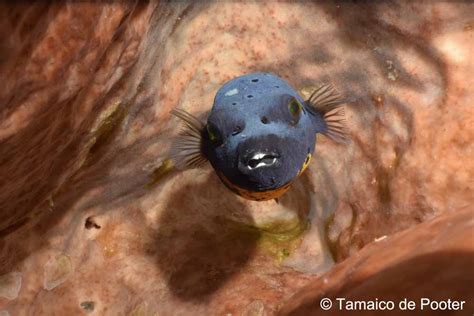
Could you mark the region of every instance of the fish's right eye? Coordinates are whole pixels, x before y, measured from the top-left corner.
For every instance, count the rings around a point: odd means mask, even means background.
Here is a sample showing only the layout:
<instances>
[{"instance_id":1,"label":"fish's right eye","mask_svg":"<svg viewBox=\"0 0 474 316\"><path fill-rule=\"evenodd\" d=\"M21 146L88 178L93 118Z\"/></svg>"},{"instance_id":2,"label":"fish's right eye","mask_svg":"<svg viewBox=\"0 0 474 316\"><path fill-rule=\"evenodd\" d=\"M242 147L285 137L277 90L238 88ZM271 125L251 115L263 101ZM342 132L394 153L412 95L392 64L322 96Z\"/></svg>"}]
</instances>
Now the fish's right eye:
<instances>
[{"instance_id":1,"label":"fish's right eye","mask_svg":"<svg viewBox=\"0 0 474 316\"><path fill-rule=\"evenodd\" d=\"M215 144L219 144L222 143L222 139L221 134L219 130L215 125L211 124L208 123L206 127L207 132L210 140L211 140L211 142Z\"/></svg>"},{"instance_id":2,"label":"fish's right eye","mask_svg":"<svg viewBox=\"0 0 474 316\"><path fill-rule=\"evenodd\" d=\"M288 104L288 109L292 116L292 121L290 122L294 125L298 123L302 110L302 106L299 101L295 98L292 98Z\"/></svg>"}]
</instances>

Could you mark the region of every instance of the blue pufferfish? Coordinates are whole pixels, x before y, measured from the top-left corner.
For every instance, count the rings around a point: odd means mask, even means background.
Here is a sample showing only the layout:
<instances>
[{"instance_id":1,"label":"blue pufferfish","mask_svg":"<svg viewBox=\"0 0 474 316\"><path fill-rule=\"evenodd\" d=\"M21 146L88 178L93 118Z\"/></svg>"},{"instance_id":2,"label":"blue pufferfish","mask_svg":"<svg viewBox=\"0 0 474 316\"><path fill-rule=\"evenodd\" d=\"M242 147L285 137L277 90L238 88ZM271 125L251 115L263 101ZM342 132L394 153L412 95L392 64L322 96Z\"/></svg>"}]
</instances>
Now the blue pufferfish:
<instances>
[{"instance_id":1,"label":"blue pufferfish","mask_svg":"<svg viewBox=\"0 0 474 316\"><path fill-rule=\"evenodd\" d=\"M184 110L176 109L171 112L186 124L172 147L171 156L174 165L179 169L200 167L208 160L220 179L230 190L244 198L259 201L276 199L288 190L291 184L308 166L315 148L317 133L322 133L337 142L344 143L347 139L344 124L344 100L329 84L325 84L314 91L306 101L284 80L270 73L257 72L239 76L225 83L218 91L214 100L213 106L205 123Z\"/></svg>"}]
</instances>

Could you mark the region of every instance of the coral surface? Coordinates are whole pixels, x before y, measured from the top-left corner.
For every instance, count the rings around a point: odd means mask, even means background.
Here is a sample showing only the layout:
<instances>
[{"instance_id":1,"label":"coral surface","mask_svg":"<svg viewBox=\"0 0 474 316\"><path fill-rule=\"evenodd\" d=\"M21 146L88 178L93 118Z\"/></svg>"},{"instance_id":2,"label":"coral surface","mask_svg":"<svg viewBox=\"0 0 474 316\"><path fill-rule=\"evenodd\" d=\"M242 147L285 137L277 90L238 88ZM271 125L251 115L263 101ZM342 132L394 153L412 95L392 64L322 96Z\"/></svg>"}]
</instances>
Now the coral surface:
<instances>
[{"instance_id":1,"label":"coral surface","mask_svg":"<svg viewBox=\"0 0 474 316\"><path fill-rule=\"evenodd\" d=\"M0 236L0 315L73 315L77 314L114 315L264 315L318 311L317 301L325 294L363 297L377 293L418 296L424 290L439 298L456 293L472 300L474 289L472 284L474 171L473 149L474 127L474 3L467 1L305 2L122 2L22 2L0 3ZM158 169L165 159L180 122L168 112L177 106L204 118L218 89L226 80L252 71L270 71L284 78L304 94L323 82L329 82L350 99L345 114L352 141L344 147L319 136L311 166L278 203L245 201L227 190L210 167L172 173L155 182Z\"/></svg>"}]
</instances>

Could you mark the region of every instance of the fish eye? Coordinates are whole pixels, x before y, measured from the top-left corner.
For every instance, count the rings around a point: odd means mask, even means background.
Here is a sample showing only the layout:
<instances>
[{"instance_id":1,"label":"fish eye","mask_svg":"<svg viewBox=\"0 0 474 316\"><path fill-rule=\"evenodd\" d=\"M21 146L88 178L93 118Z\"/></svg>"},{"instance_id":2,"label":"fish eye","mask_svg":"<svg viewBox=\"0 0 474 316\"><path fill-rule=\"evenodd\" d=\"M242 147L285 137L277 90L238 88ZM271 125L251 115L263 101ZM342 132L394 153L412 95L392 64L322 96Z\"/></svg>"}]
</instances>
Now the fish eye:
<instances>
[{"instance_id":1,"label":"fish eye","mask_svg":"<svg viewBox=\"0 0 474 316\"><path fill-rule=\"evenodd\" d=\"M292 123L294 124L298 123L302 110L302 106L300 102L295 98L292 98L289 103L288 106L289 111L291 114L293 118Z\"/></svg>"},{"instance_id":2,"label":"fish eye","mask_svg":"<svg viewBox=\"0 0 474 316\"><path fill-rule=\"evenodd\" d=\"M222 143L222 139L221 134L219 130L215 125L208 123L206 127L207 132L210 140L211 140L211 142L215 144L218 144Z\"/></svg>"}]
</instances>

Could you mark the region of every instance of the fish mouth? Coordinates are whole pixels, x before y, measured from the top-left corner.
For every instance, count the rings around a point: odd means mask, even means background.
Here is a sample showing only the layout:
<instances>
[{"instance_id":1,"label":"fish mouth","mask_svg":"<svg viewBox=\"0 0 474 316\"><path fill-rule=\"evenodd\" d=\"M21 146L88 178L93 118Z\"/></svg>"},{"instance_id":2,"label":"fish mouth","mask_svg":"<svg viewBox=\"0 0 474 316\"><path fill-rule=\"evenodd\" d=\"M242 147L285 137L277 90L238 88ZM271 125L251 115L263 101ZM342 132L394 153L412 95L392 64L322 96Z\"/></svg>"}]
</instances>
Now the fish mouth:
<instances>
[{"instance_id":1,"label":"fish mouth","mask_svg":"<svg viewBox=\"0 0 474 316\"><path fill-rule=\"evenodd\" d=\"M279 157L279 155L272 153L257 153L250 157L250 158L247 163L247 168L251 170L252 170L264 167L269 167L275 164L277 160Z\"/></svg>"}]
</instances>

